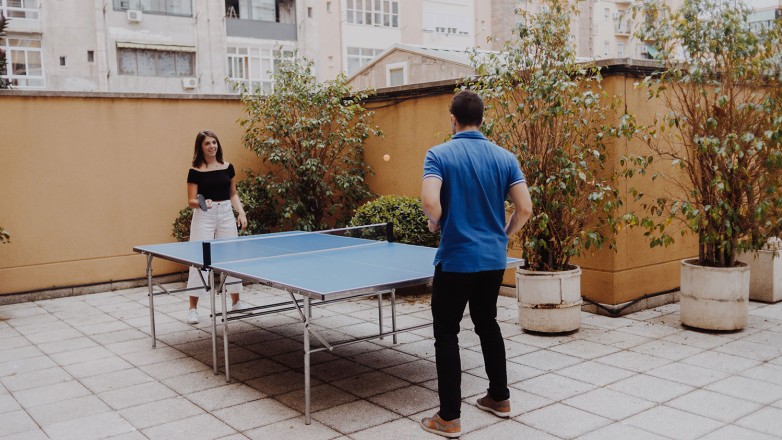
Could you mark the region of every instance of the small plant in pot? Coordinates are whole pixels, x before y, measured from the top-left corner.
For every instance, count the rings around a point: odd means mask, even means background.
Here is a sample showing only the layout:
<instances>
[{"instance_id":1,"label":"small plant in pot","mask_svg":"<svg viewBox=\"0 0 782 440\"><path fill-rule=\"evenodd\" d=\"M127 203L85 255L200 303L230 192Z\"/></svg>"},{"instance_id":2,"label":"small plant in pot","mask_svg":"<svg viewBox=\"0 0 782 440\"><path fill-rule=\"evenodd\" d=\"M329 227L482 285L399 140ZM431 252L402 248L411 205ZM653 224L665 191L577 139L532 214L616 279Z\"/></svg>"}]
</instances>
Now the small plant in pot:
<instances>
[{"instance_id":1,"label":"small plant in pot","mask_svg":"<svg viewBox=\"0 0 782 440\"><path fill-rule=\"evenodd\" d=\"M682 234L689 230L698 236L698 257L682 261L681 290L681 322L688 326L712 330L737 330L746 327L748 311L749 267L736 259L738 251L757 251L763 246L778 219L779 208L782 204L781 180L782 154L782 31L779 20L764 29L753 29L748 22L749 9L740 2L732 0L686 0L680 9L672 10L662 1L654 0L645 3L635 12L648 18L638 33L639 38L650 43L656 51L659 69L644 80L650 99L665 103L668 112L656 119L656 128L646 140L654 155L647 158L636 158L636 162L665 184L654 185L666 192L648 195L653 200L645 205L650 215L641 222L652 246L669 245L675 238L670 226L676 220L683 225ZM649 168L656 157L660 162Z\"/></svg>"},{"instance_id":2,"label":"small plant in pot","mask_svg":"<svg viewBox=\"0 0 782 440\"><path fill-rule=\"evenodd\" d=\"M591 64L578 63L570 36L570 22L577 12L576 2L565 0L545 0L541 12L534 14L521 10L515 38L507 43L500 53L474 58L479 77L469 82L469 87L484 96L487 107L483 130L490 139L516 154L526 178L534 208L533 215L514 241L520 246L527 266L517 271L517 290L519 299L520 325L527 330L546 332L572 331L580 327L580 269L571 260L604 245L614 246L614 231L622 220L616 212L623 205L616 184L618 176L607 163L609 148L613 140L634 135L634 119L628 115L621 116L615 125L609 120L622 112L618 99L609 95L602 86L599 68Z\"/></svg>"}]
</instances>

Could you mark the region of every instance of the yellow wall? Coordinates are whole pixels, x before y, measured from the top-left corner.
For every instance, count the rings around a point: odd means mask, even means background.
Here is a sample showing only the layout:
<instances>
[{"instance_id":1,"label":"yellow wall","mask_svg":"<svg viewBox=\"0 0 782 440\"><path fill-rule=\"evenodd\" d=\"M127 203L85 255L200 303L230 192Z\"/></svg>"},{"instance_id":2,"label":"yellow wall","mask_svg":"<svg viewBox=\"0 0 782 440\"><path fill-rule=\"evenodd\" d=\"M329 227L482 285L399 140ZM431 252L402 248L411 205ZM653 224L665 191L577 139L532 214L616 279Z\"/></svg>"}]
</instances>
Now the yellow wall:
<instances>
[{"instance_id":1,"label":"yellow wall","mask_svg":"<svg viewBox=\"0 0 782 440\"><path fill-rule=\"evenodd\" d=\"M0 93L0 117L3 127L0 185L3 201L0 211L0 225L12 234L12 244L0 245L0 294L5 294L144 277L145 259L131 250L133 246L173 241L170 228L179 210L186 205L186 175L197 130L212 129L219 135L228 161L234 163L241 176L242 169L261 167L256 155L241 145L242 128L235 122L243 115L240 101L235 97L204 97L73 94L10 91ZM376 112L376 122L386 135L381 139L371 139L366 146L366 159L376 173L367 179L374 194L419 195L424 155L428 148L444 141L450 133L448 109L453 89L449 87L431 90L409 88L366 104ZM602 303L617 304L654 292L679 286L679 260L695 253L695 239L686 239L667 249L650 249L640 230L623 231L618 238L617 252L602 250L578 261L584 268L583 294ZM633 89L635 79L609 75L605 81L607 86L626 98L629 112L651 116L649 104L642 92ZM179 265L157 262L155 274L173 273L182 269ZM640 141L616 146L617 155L627 150L644 151ZM511 273L505 282L515 283Z\"/></svg>"}]
</instances>

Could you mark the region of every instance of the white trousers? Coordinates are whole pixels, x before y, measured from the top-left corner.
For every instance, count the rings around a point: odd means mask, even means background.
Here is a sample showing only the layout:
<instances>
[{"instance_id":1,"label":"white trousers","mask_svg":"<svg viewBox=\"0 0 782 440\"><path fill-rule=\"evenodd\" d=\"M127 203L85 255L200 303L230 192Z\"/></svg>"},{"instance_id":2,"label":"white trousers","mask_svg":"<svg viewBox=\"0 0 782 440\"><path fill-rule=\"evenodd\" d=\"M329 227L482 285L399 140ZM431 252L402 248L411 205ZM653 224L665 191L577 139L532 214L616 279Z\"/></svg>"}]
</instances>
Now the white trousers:
<instances>
[{"instance_id":1,"label":"white trousers","mask_svg":"<svg viewBox=\"0 0 782 440\"><path fill-rule=\"evenodd\" d=\"M197 241L238 237L238 231L230 200L218 202L213 202L211 208L205 212L198 208L194 209L190 229L190 241ZM201 289L189 291L190 296L195 296L201 298L207 298L208 294L196 268L190 266L187 288L201 287ZM242 293L242 283L237 284L228 284L227 293ZM208 271L201 271L204 281L208 283ZM228 277L226 283L241 281L239 279L232 277ZM216 278L215 283L220 283Z\"/></svg>"}]
</instances>

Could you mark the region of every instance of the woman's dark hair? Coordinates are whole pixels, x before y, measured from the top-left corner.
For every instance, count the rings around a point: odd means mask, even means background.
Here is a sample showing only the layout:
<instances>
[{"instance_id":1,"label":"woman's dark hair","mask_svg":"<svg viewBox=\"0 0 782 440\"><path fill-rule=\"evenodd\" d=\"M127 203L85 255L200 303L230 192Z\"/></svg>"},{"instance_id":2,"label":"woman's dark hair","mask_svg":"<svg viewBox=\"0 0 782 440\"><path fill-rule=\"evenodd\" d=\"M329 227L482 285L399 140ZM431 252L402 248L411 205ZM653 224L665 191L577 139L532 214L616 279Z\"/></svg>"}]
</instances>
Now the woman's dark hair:
<instances>
[{"instance_id":1,"label":"woman's dark hair","mask_svg":"<svg viewBox=\"0 0 782 440\"><path fill-rule=\"evenodd\" d=\"M196 138L192 165L194 168L198 168L206 162L204 157L202 145L206 137L214 138L217 142L218 147L216 157L217 161L222 164L223 162L223 153L220 141L216 134L209 130L203 130L198 133Z\"/></svg>"},{"instance_id":2,"label":"woman's dark hair","mask_svg":"<svg viewBox=\"0 0 782 440\"><path fill-rule=\"evenodd\" d=\"M459 124L463 126L480 126L483 118L484 105L480 96L473 92L468 90L463 90L454 96L451 103L450 112L456 119Z\"/></svg>"}]
</instances>

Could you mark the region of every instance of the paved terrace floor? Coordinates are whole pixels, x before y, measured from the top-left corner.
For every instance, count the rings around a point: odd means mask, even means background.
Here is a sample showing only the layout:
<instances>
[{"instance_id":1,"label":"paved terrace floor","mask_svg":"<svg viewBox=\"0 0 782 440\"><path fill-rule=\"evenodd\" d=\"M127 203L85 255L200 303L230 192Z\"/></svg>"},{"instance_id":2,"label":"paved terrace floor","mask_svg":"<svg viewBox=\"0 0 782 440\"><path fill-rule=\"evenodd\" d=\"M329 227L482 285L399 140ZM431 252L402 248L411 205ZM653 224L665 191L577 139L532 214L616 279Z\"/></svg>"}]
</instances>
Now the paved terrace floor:
<instances>
[{"instance_id":1,"label":"paved terrace floor","mask_svg":"<svg viewBox=\"0 0 782 440\"><path fill-rule=\"evenodd\" d=\"M232 322L232 383L227 384L223 375L213 376L206 308L201 308L202 323L196 327L185 323L186 297L182 294L156 296L159 348L151 349L146 288L0 306L0 438L5 439L277 439L424 439L440 438L420 430L417 421L437 410L436 376L431 328L400 336L397 346L388 339L351 345L333 352L313 355L313 421L304 425L301 325L293 313ZM782 304L751 303L748 328L736 333L707 333L684 329L679 322L678 305L672 304L618 318L583 313L581 330L570 335L546 336L523 333L518 326L515 299L501 297L499 313L506 341L513 416L505 421L475 408L474 401L487 388L478 341L467 318L461 336L463 376L462 439L782 439ZM314 316L334 339L375 330L376 300L363 299L315 309ZM430 321L429 299L426 295L399 298L400 326ZM248 303L260 305L280 293L267 288L251 287L242 298Z\"/></svg>"}]
</instances>

